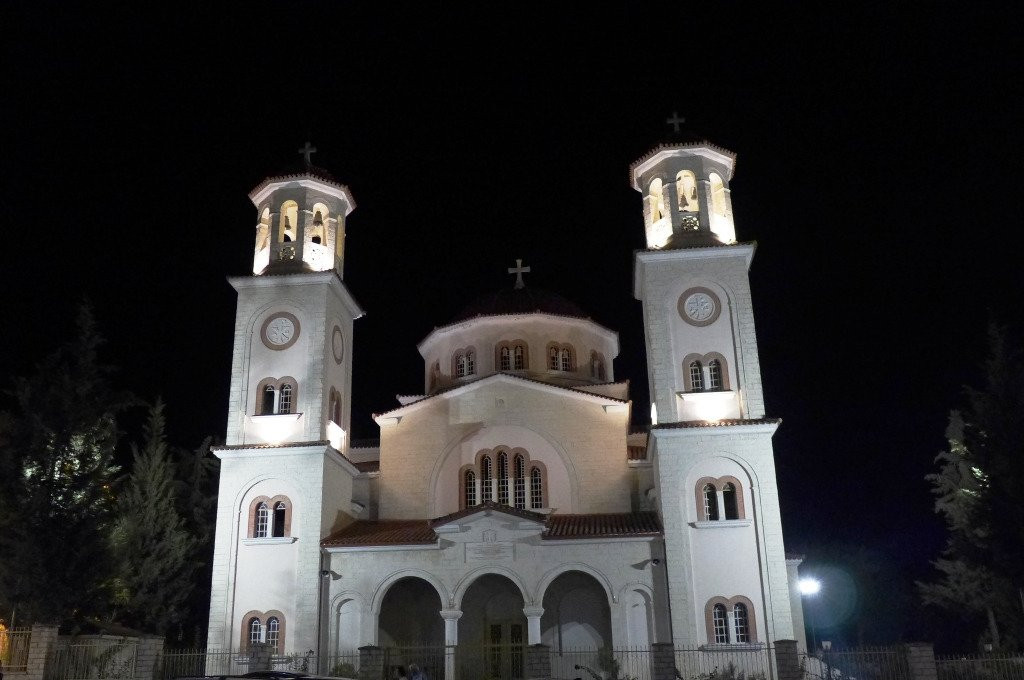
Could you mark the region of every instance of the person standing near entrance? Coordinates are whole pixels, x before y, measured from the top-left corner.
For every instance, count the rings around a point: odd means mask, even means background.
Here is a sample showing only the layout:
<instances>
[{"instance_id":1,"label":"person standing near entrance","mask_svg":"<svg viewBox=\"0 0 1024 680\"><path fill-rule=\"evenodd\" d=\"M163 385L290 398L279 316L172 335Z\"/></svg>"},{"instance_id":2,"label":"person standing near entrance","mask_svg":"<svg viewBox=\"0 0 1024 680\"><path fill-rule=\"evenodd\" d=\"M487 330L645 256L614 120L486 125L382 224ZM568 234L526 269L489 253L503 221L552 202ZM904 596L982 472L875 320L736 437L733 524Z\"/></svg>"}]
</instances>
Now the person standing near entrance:
<instances>
[{"instance_id":1,"label":"person standing near entrance","mask_svg":"<svg viewBox=\"0 0 1024 680\"><path fill-rule=\"evenodd\" d=\"M425 670L420 669L417 664L411 664L409 668L410 674L409 680L428 680Z\"/></svg>"}]
</instances>

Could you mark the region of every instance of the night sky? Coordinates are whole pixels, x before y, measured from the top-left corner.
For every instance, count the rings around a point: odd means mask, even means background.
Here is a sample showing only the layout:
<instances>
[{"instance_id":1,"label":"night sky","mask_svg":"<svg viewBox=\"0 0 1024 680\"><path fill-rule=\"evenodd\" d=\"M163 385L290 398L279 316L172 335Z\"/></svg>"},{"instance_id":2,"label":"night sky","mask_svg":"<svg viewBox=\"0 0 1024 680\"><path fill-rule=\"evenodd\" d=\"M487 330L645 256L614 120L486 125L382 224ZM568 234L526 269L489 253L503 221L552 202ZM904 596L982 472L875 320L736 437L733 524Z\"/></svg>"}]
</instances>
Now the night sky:
<instances>
[{"instance_id":1,"label":"night sky","mask_svg":"<svg viewBox=\"0 0 1024 680\"><path fill-rule=\"evenodd\" d=\"M942 446L947 412L962 401L962 385L977 381L990 319L1024 330L1019 232L1024 227L1022 149L1021 12L963 4L858 3L856 7L738 8L738 3L679 3L600 11L516 4L484 10L474 4L342 5L329 12L307 3L247 4L215 11L180 3L104 6L6 2L1 10L0 218L6 242L0 376L24 374L73 330L74 309L84 296L94 305L120 385L148 399L164 396L173 441L188 446L224 433L235 298L225 276L250 273L256 213L246 195L264 177L297 169L307 137L319 150L313 160L350 187L358 205L348 222L345 282L368 315L356 322L353 428L357 439L377 436L370 414L394 407L394 394L422 392L422 361L414 345L479 295L513 284L505 269L518 257L533 269L526 283L561 293L621 335L615 377L631 379L637 428L649 413L640 303L632 297L633 251L644 246L641 198L628 184L628 164L671 133L663 120L677 109L692 129L739 154L731 192L738 238L759 243L751 274L768 416L783 418L775 444L788 549L804 552L829 541L866 546L898 569L905 583L926 574L944 539L924 477Z\"/></svg>"}]
</instances>

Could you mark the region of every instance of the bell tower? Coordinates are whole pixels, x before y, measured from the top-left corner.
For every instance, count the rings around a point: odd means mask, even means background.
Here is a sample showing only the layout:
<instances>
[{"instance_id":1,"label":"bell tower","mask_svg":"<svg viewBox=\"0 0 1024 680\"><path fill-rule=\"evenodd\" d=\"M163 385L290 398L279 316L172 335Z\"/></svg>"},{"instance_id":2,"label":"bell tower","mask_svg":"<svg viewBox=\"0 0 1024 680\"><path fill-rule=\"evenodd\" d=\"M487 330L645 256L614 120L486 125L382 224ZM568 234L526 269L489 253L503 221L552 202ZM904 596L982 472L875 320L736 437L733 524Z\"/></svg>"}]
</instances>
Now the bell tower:
<instances>
[{"instance_id":1,"label":"bell tower","mask_svg":"<svg viewBox=\"0 0 1024 680\"><path fill-rule=\"evenodd\" d=\"M759 623L758 643L792 638L793 630L772 443L779 421L765 416L748 272L756 244L737 242L729 187L736 161L735 154L697 135L680 132L678 115L666 121L676 129L673 138L653 148L631 166L631 185L643 195L643 213L647 247L634 255L634 294L643 306L652 415L649 450L654 469L656 503L664 528L667 563L681 570L675 576L687 582L670 588L672 627L677 644L696 645L753 641L735 622L750 617Z\"/></svg>"}]
</instances>

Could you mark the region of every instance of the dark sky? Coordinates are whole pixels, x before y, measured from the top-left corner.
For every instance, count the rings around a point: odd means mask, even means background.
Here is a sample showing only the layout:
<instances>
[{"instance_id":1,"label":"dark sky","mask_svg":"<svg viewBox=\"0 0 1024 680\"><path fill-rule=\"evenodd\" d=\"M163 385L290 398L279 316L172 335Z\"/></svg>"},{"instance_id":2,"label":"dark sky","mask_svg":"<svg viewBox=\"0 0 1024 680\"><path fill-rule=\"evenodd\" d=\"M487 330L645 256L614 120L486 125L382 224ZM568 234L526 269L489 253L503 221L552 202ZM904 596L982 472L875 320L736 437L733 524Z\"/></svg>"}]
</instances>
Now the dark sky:
<instances>
[{"instance_id":1,"label":"dark sky","mask_svg":"<svg viewBox=\"0 0 1024 680\"><path fill-rule=\"evenodd\" d=\"M296 149L308 138L320 149L314 160L349 186L359 204L349 222L345 282L369 314L356 323L354 436L376 436L369 413L393 407L395 394L422 391L422 363L414 345L478 295L512 283L504 270L519 256L533 268L527 283L564 294L621 335L616 377L631 379L638 421L648 412L640 304L631 297L632 252L644 245L640 198L628 185L628 164L667 134L664 118L676 108L698 131L739 154L732 192L738 237L759 242L751 274L768 414L784 419L775 441L788 546L803 551L828 540L865 544L910 574L923 573L943 541L924 477L941 447L947 411L961 400L961 385L976 380L990 318L1021 330L1024 320L1018 231L1023 227L1022 119L1021 10L992 11L980 5L883 2L831 10L818 5L738 9L738 3L665 3L598 11L586 3L554 13L547 5L426 3L390 6L339 3L330 13L310 3L250 4L214 11L176 2L106 5L27 3L2 7L0 224L6 237L0 376L22 374L73 330L73 309L84 295L94 304L123 387L168 401L171 436L185 446L224 432L235 297L224 276L249 272L256 214L246 195L263 177L297 167Z\"/></svg>"}]
</instances>

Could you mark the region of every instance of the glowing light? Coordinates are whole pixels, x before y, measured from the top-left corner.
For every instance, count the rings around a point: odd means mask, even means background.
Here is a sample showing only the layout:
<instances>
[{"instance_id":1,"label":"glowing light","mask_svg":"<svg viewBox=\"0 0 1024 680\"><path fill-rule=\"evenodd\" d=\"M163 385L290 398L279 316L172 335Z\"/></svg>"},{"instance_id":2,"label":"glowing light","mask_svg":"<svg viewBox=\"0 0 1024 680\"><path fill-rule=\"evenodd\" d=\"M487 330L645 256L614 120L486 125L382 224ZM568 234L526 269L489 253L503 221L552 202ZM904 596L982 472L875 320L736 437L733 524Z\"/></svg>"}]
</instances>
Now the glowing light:
<instances>
[{"instance_id":1,"label":"glowing light","mask_svg":"<svg viewBox=\"0 0 1024 680\"><path fill-rule=\"evenodd\" d=\"M819 580L812 578L803 578L798 581L798 588L801 594L807 596L812 596L819 593L821 589L821 583Z\"/></svg>"},{"instance_id":2,"label":"glowing light","mask_svg":"<svg viewBox=\"0 0 1024 680\"><path fill-rule=\"evenodd\" d=\"M264 442L272 444L281 444L295 432L295 424L302 414L282 414L255 416L250 416L256 434Z\"/></svg>"},{"instance_id":3,"label":"glowing light","mask_svg":"<svg viewBox=\"0 0 1024 680\"><path fill-rule=\"evenodd\" d=\"M651 405L651 421L652 425L657 425L658 423L657 405L653 403Z\"/></svg>"},{"instance_id":4,"label":"glowing light","mask_svg":"<svg viewBox=\"0 0 1024 680\"><path fill-rule=\"evenodd\" d=\"M327 423L327 438L333 448L338 451L343 451L343 447L346 434L344 429L332 421Z\"/></svg>"}]
</instances>

